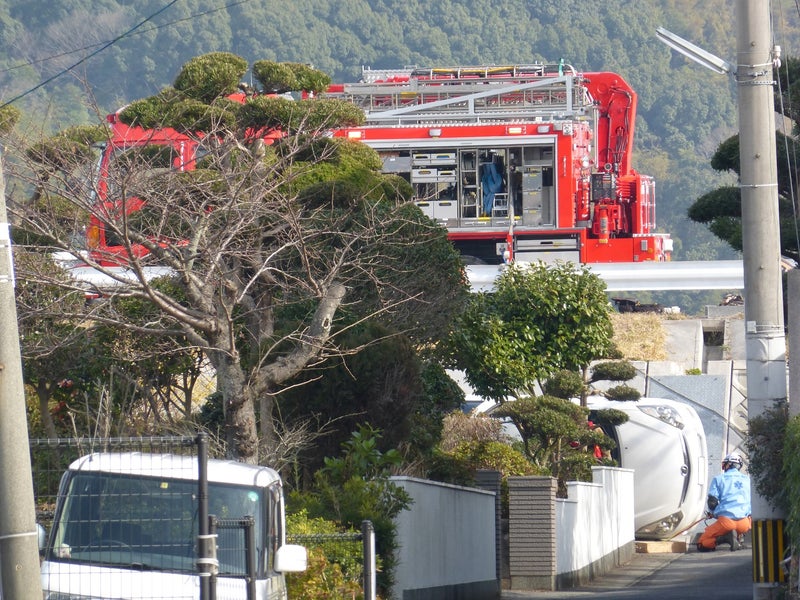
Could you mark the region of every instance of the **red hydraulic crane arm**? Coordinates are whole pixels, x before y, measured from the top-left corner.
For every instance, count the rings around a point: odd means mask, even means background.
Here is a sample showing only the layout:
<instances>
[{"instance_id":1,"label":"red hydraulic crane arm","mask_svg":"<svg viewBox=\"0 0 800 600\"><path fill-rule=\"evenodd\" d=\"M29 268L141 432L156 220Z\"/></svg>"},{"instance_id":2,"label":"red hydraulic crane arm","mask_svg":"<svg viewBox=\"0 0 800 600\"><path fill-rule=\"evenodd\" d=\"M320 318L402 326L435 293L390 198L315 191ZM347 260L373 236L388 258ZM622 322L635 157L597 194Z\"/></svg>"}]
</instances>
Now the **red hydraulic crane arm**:
<instances>
[{"instance_id":1,"label":"red hydraulic crane arm","mask_svg":"<svg viewBox=\"0 0 800 600\"><path fill-rule=\"evenodd\" d=\"M600 169L606 164L611 165L611 171L619 176L632 173L631 160L633 146L634 128L637 99L635 92L619 74L610 72L584 73L587 89L597 105L598 117L596 142L598 146L598 158Z\"/></svg>"}]
</instances>

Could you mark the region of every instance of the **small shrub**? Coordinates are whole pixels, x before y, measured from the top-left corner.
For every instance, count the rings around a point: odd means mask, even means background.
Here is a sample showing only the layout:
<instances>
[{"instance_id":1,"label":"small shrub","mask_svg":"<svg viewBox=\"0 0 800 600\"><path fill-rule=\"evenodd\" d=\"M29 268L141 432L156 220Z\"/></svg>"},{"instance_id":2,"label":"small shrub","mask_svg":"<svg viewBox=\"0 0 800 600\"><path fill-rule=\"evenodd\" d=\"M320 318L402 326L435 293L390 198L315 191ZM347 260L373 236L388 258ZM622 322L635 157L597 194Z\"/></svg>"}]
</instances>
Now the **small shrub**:
<instances>
[{"instance_id":1,"label":"small shrub","mask_svg":"<svg viewBox=\"0 0 800 600\"><path fill-rule=\"evenodd\" d=\"M760 414L750 418L748 432L745 441L749 462L748 469L757 492L774 508L786 510L790 502L783 484L782 470L787 450L784 446L788 420L788 409L785 403L776 403L776 405Z\"/></svg>"},{"instance_id":2,"label":"small shrub","mask_svg":"<svg viewBox=\"0 0 800 600\"><path fill-rule=\"evenodd\" d=\"M351 600L363 597L362 583L363 563L361 541L348 541L326 540L313 544L306 544L308 552L308 567L305 572L286 574L288 596L294 600ZM305 509L295 513L287 514L287 531L293 535L335 534L344 532L334 522L319 518L309 518ZM356 533L352 529L345 533Z\"/></svg>"},{"instance_id":3,"label":"small shrub","mask_svg":"<svg viewBox=\"0 0 800 600\"><path fill-rule=\"evenodd\" d=\"M445 452L452 452L464 442L477 442L504 441L503 426L501 421L487 416L471 416L459 411L454 411L444 418L441 436L440 449Z\"/></svg>"}]
</instances>

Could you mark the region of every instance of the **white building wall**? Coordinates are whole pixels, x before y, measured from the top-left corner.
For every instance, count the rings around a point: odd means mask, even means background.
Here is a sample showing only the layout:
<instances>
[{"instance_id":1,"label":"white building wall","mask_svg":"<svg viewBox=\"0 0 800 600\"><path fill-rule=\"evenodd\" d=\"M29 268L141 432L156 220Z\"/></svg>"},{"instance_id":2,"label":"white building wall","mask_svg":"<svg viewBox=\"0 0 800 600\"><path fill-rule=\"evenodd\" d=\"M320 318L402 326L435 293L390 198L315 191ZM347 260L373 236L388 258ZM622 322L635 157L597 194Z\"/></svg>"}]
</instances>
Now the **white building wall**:
<instances>
[{"instance_id":1,"label":"white building wall","mask_svg":"<svg viewBox=\"0 0 800 600\"><path fill-rule=\"evenodd\" d=\"M593 482L567 482L568 499L556 499L556 570L559 575L579 572L616 553L622 548L634 543L634 507L633 470L607 467L593 467Z\"/></svg>"},{"instance_id":2,"label":"white building wall","mask_svg":"<svg viewBox=\"0 0 800 600\"><path fill-rule=\"evenodd\" d=\"M499 591L496 563L496 528L495 494L486 491L408 477L393 477L392 482L401 487L413 498L413 504L396 518L400 546L393 593L394 600L430 598L434 599L467 598L478 600L482 598L496 598Z\"/></svg>"}]
</instances>

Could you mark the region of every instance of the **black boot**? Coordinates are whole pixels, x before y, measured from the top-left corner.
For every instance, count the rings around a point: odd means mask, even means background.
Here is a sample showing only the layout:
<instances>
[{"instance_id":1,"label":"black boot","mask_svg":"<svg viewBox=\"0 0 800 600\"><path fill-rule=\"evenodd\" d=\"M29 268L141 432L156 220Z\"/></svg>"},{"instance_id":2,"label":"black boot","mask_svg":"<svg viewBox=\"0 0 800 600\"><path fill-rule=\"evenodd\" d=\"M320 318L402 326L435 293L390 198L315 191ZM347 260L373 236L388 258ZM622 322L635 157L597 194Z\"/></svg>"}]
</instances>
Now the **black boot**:
<instances>
[{"instance_id":1,"label":"black boot","mask_svg":"<svg viewBox=\"0 0 800 600\"><path fill-rule=\"evenodd\" d=\"M697 546L697 551L700 552L714 552L716 548L708 548L704 546L702 546L698 541Z\"/></svg>"},{"instance_id":2,"label":"black boot","mask_svg":"<svg viewBox=\"0 0 800 600\"><path fill-rule=\"evenodd\" d=\"M724 534L717 537L717 545L726 544L730 545L730 550L734 551L738 549L738 545L736 537L736 534L732 529Z\"/></svg>"}]
</instances>

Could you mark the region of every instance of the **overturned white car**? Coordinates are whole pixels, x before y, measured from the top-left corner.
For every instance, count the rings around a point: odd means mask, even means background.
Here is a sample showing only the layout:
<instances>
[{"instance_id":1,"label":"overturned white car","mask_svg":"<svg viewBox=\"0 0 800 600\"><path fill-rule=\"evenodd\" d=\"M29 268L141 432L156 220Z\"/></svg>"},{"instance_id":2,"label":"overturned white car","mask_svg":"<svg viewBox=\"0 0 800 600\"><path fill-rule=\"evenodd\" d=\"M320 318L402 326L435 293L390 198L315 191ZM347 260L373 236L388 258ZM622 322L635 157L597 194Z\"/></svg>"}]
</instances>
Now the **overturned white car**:
<instances>
[{"instance_id":1,"label":"overturned white car","mask_svg":"<svg viewBox=\"0 0 800 600\"><path fill-rule=\"evenodd\" d=\"M693 525L704 513L708 479L708 455L705 431L698 415L692 407L679 401L656 398L642 398L636 401L616 401L593 395L588 400L589 410L616 409L628 415L628 421L619 425L603 427L604 432L615 440L617 447L611 452L619 467L634 470L635 535L637 539L663 540L671 538Z\"/></svg>"}]
</instances>

